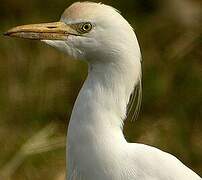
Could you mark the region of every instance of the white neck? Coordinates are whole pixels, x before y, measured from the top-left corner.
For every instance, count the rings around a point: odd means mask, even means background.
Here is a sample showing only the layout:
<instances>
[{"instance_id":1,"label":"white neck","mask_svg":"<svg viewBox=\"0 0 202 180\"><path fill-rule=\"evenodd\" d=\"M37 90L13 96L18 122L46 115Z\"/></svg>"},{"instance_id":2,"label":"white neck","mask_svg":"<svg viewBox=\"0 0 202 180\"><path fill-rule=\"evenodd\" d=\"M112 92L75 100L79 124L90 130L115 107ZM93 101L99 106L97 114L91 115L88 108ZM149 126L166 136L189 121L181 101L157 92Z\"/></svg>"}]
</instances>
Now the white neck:
<instances>
[{"instance_id":1,"label":"white neck","mask_svg":"<svg viewBox=\"0 0 202 180\"><path fill-rule=\"evenodd\" d=\"M81 171L90 172L86 169L91 167L91 172L93 167L99 168L93 163L98 162L102 159L102 161L108 161L110 157L103 157L103 155L114 153L110 151L109 147L119 145L126 143L124 136L122 132L123 120L125 120L127 104L134 87L138 80L140 73L141 66L139 57L132 56L134 57L124 59L119 56L119 60L103 63L94 63L89 66L89 73L83 87L80 92L75 104L70 121L68 132L68 161L68 172L75 171L75 168ZM100 152L100 157L97 153L97 147Z\"/></svg>"}]
</instances>

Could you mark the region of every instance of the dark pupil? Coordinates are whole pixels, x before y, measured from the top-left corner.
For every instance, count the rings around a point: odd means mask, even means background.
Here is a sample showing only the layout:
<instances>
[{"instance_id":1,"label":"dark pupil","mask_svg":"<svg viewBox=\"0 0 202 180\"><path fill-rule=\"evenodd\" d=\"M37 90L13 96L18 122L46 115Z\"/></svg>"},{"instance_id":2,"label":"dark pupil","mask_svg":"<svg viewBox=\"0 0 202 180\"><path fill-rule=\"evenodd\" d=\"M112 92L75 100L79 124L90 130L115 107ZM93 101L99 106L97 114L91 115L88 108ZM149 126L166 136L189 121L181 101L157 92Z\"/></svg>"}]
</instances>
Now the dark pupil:
<instances>
[{"instance_id":1,"label":"dark pupil","mask_svg":"<svg viewBox=\"0 0 202 180\"><path fill-rule=\"evenodd\" d=\"M83 29L86 30L90 29L89 28L89 25L87 24L85 25L84 25Z\"/></svg>"}]
</instances>

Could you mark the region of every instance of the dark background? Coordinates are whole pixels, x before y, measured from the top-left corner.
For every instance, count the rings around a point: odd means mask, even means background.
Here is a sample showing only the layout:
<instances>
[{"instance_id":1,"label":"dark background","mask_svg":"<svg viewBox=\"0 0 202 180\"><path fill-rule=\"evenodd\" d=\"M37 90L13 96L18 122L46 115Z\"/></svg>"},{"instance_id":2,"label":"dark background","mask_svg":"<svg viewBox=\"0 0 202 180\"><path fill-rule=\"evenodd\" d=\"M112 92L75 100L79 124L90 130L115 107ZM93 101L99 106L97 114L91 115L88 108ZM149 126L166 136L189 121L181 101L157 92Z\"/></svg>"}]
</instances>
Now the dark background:
<instances>
[{"instance_id":1,"label":"dark background","mask_svg":"<svg viewBox=\"0 0 202 180\"><path fill-rule=\"evenodd\" d=\"M0 174L4 179L19 180L59 180L63 178L65 170L65 138L69 119L74 102L87 73L87 67L83 62L73 61L68 57L60 52L40 42L4 37L2 33L12 27L17 25L33 23L57 21L64 9L75 1L61 0L0 0L0 96ZM123 16L131 23L135 30L141 46L143 57L143 104L139 119L135 122L127 121L124 131L128 141L148 144L169 152L175 155L188 166L202 176L202 60L202 47L200 43L202 39L201 22L201 0L113 0L103 0L102 2L113 6L121 11Z\"/></svg>"}]
</instances>

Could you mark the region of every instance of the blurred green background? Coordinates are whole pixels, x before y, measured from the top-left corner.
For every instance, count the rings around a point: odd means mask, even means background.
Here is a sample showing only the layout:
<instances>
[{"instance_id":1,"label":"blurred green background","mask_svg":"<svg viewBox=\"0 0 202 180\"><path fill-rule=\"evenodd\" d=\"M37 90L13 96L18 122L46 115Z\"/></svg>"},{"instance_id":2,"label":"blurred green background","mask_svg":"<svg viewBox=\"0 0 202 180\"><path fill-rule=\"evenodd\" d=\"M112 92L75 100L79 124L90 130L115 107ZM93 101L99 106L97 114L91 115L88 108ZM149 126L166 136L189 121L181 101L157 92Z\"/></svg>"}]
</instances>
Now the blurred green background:
<instances>
[{"instance_id":1,"label":"blurred green background","mask_svg":"<svg viewBox=\"0 0 202 180\"><path fill-rule=\"evenodd\" d=\"M202 43L201 14L201 0L107 0L103 0L102 2L113 6L121 11L123 16L131 23L135 30L141 46L143 57L143 104L139 119L135 122L127 121L124 130L127 140L131 142L139 142L151 145L174 154L188 166L202 176L202 60ZM0 34L0 173L1 179L22 180L60 180L64 178L65 166L65 138L68 124L73 104L87 73L87 67L83 62L73 61L68 57L60 52L40 42L4 37ZM33 23L57 21L64 9L75 1L69 0L0 0L0 30L1 34L10 28L17 25Z\"/></svg>"}]
</instances>

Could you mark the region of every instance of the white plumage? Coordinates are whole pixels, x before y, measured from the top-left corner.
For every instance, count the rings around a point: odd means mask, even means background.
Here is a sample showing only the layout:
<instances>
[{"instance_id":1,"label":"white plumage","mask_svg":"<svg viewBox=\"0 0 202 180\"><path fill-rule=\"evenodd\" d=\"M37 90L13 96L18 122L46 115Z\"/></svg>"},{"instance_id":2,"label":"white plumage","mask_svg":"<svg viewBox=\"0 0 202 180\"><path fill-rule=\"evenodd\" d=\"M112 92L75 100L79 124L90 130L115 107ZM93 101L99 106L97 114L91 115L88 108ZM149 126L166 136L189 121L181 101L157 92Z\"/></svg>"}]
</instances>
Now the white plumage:
<instances>
[{"instance_id":1,"label":"white plumage","mask_svg":"<svg viewBox=\"0 0 202 180\"><path fill-rule=\"evenodd\" d=\"M52 36L48 38L44 35L36 36L36 30L29 38L34 39L38 38L78 59L85 59L89 66L88 76L81 90L75 103L70 122L68 131L67 152L67 172L68 180L202 180L199 176L180 162L177 158L156 148L141 144L133 143L127 143L122 132L123 124L126 117L127 107L130 97L133 92L135 87L139 86L139 93L136 94L138 99L138 107L140 103L141 89L141 55L139 46L134 32L132 28L126 20L113 8L107 5L87 2L82 3L78 2L69 7L62 16L61 21L64 27L67 25L71 27L71 33L69 32L66 38ZM16 37L20 30L12 30L6 34L14 33ZM49 32L56 33L51 30L55 27L47 27L46 33ZM28 32L25 27L23 33Z\"/></svg>"},{"instance_id":2,"label":"white plumage","mask_svg":"<svg viewBox=\"0 0 202 180\"><path fill-rule=\"evenodd\" d=\"M177 159L173 156L155 148L145 145L133 143L134 144L127 143L122 132L122 125L126 115L126 110L129 98L135 86L139 81L141 77L141 56L139 46L135 35L131 27L121 15L111 7L102 4L88 3L76 3L66 10L62 20L68 23L76 21L87 21L95 23L95 29L87 35L87 39L83 39L78 37L72 37L71 42L66 42L73 52L68 51L68 53L73 55L77 58L80 58L80 52L89 64L89 75L83 87L80 92L74 107L72 114L68 131L68 143L67 150L68 154L67 158L68 164L68 179L71 180L157 180L199 180L201 178L185 166ZM70 13L74 14L72 19Z\"/></svg>"}]
</instances>

